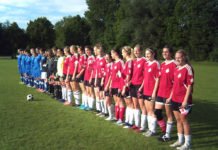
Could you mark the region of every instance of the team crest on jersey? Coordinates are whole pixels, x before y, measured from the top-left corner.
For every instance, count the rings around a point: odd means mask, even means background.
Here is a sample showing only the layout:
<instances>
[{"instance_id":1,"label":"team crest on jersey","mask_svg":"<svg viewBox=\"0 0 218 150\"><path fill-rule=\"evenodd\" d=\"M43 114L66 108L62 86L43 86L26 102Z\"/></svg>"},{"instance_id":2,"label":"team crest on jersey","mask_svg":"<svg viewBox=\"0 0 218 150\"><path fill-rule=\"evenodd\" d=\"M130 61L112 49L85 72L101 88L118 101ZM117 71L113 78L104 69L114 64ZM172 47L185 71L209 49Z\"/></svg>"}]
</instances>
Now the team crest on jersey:
<instances>
[{"instance_id":1,"label":"team crest on jersey","mask_svg":"<svg viewBox=\"0 0 218 150\"><path fill-rule=\"evenodd\" d=\"M104 63L100 62L100 66L101 65Z\"/></svg>"},{"instance_id":2,"label":"team crest on jersey","mask_svg":"<svg viewBox=\"0 0 218 150\"><path fill-rule=\"evenodd\" d=\"M170 73L168 72L170 71L168 67L166 70L166 73Z\"/></svg>"},{"instance_id":3,"label":"team crest on jersey","mask_svg":"<svg viewBox=\"0 0 218 150\"><path fill-rule=\"evenodd\" d=\"M178 78L181 78L181 74L182 73L178 74Z\"/></svg>"},{"instance_id":4,"label":"team crest on jersey","mask_svg":"<svg viewBox=\"0 0 218 150\"><path fill-rule=\"evenodd\" d=\"M139 64L137 66L139 69L141 65Z\"/></svg>"},{"instance_id":5,"label":"team crest on jersey","mask_svg":"<svg viewBox=\"0 0 218 150\"><path fill-rule=\"evenodd\" d=\"M151 72L152 69L150 68L149 67L148 72Z\"/></svg>"},{"instance_id":6,"label":"team crest on jersey","mask_svg":"<svg viewBox=\"0 0 218 150\"><path fill-rule=\"evenodd\" d=\"M117 69L117 66L115 66L114 69Z\"/></svg>"}]
</instances>

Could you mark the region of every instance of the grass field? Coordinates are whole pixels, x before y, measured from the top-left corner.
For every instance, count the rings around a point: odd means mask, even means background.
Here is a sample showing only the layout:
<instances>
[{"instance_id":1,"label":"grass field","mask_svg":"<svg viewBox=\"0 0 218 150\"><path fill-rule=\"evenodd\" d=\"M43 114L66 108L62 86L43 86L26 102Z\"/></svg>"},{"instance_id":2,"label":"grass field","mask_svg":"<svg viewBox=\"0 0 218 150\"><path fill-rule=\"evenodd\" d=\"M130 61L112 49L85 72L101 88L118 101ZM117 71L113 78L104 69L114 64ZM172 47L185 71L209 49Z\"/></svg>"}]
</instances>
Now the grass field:
<instances>
[{"instance_id":1,"label":"grass field","mask_svg":"<svg viewBox=\"0 0 218 150\"><path fill-rule=\"evenodd\" d=\"M0 150L58 150L91 149L96 150L101 149L138 150L142 149L146 150L169 149L169 143L161 143L156 140L156 137L146 138L142 135L127 129L124 129L114 124L96 116L93 112L85 112L76 108L70 107L65 107L60 103L54 100L47 95L37 92L33 89L19 84L19 77L17 73L16 61L12 60L0 59L0 142ZM195 105L193 108L191 116L191 123L193 138L192 149L201 150L218 149L218 117L215 115L218 115L218 82L217 78L218 72L218 63L194 63L195 75L194 100ZM26 102L26 95L32 93L36 100L32 102ZM173 139L176 140L176 130L174 127L173 134Z\"/></svg>"}]
</instances>

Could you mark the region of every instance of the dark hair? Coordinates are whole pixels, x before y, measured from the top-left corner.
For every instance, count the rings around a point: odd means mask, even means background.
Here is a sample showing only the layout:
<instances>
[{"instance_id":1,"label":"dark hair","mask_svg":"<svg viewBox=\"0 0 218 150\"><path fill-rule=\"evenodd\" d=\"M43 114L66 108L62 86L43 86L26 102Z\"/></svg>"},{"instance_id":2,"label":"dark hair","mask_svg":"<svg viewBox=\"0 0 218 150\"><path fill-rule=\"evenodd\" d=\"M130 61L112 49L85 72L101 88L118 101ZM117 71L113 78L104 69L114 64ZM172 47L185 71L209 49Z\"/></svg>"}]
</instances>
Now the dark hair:
<instances>
[{"instance_id":1,"label":"dark hair","mask_svg":"<svg viewBox=\"0 0 218 150\"><path fill-rule=\"evenodd\" d=\"M154 59L157 59L157 52L151 48L146 48L145 51L149 51L154 55Z\"/></svg>"},{"instance_id":2,"label":"dark hair","mask_svg":"<svg viewBox=\"0 0 218 150\"><path fill-rule=\"evenodd\" d=\"M122 57L121 53L119 49L114 48L110 51L112 52L113 50L118 56L118 57L122 59Z\"/></svg>"},{"instance_id":3,"label":"dark hair","mask_svg":"<svg viewBox=\"0 0 218 150\"><path fill-rule=\"evenodd\" d=\"M185 50L184 49L180 49L177 51L175 52L178 53L182 54L185 59L185 61L188 65L189 63L190 65L188 56Z\"/></svg>"},{"instance_id":4,"label":"dark hair","mask_svg":"<svg viewBox=\"0 0 218 150\"><path fill-rule=\"evenodd\" d=\"M90 50L91 51L92 51L92 47L87 45L87 47L86 45L84 49L86 49L86 48Z\"/></svg>"},{"instance_id":5,"label":"dark hair","mask_svg":"<svg viewBox=\"0 0 218 150\"><path fill-rule=\"evenodd\" d=\"M163 48L169 49L168 50L172 55L173 53L173 48L171 46L167 45L166 44Z\"/></svg>"}]
</instances>

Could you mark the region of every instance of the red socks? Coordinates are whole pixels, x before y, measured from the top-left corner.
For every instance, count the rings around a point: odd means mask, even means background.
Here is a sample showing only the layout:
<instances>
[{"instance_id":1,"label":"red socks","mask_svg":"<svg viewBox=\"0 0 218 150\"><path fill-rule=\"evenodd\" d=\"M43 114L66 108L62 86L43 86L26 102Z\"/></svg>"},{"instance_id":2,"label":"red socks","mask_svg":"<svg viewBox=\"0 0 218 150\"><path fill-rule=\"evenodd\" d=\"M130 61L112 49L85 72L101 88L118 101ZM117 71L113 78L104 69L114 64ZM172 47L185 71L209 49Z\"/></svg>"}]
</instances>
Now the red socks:
<instances>
[{"instance_id":1,"label":"red socks","mask_svg":"<svg viewBox=\"0 0 218 150\"><path fill-rule=\"evenodd\" d=\"M119 106L116 105L115 108L115 116L117 120L119 120L119 116L120 110Z\"/></svg>"},{"instance_id":2,"label":"red socks","mask_svg":"<svg viewBox=\"0 0 218 150\"><path fill-rule=\"evenodd\" d=\"M125 107L120 107L119 110L120 111L119 114L119 119L123 121L124 121Z\"/></svg>"},{"instance_id":3,"label":"red socks","mask_svg":"<svg viewBox=\"0 0 218 150\"><path fill-rule=\"evenodd\" d=\"M158 121L157 122L160 127L162 132L165 133L166 131L166 121L165 123L164 119Z\"/></svg>"}]
</instances>

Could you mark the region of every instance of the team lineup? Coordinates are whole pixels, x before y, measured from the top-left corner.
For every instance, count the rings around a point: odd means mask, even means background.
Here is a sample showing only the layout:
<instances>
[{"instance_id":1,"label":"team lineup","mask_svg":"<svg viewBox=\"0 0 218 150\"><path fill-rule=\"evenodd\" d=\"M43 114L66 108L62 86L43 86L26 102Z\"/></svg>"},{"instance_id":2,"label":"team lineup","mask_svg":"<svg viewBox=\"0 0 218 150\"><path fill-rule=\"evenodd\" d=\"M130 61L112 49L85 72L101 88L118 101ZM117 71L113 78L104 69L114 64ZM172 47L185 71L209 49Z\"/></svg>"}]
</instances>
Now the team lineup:
<instances>
[{"instance_id":1,"label":"team lineup","mask_svg":"<svg viewBox=\"0 0 218 150\"><path fill-rule=\"evenodd\" d=\"M156 58L156 52L150 48L143 50L141 46L136 44L134 48L127 46L122 47L121 50L113 49L108 53L104 53L103 48L101 44L96 44L93 48L88 46L83 47L79 46L66 46L63 50L53 48L45 51L44 49L32 48L29 50L18 49L18 68L21 80L26 86L36 88L38 91L50 94L56 99L61 101L66 106L74 106L87 111L97 111L97 116L104 117L109 121L116 121L116 124L125 128L129 128L148 137L157 135L157 124L161 130L158 140L165 142L171 141L171 132L173 127L174 117L176 122L178 139L169 146L181 150L191 149L191 132L188 117L192 108L192 96L194 80L194 71L188 60L186 52L181 49L176 52L173 60L173 51L171 47L165 46L162 50L162 56L164 60L161 64ZM165 110L166 117L163 116L163 110Z\"/></svg>"}]
</instances>

